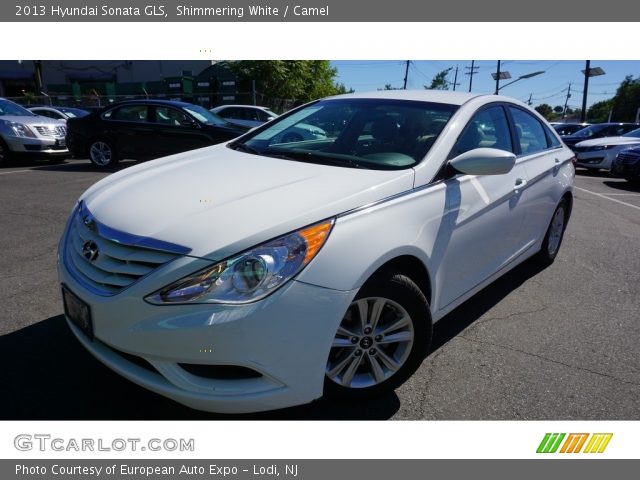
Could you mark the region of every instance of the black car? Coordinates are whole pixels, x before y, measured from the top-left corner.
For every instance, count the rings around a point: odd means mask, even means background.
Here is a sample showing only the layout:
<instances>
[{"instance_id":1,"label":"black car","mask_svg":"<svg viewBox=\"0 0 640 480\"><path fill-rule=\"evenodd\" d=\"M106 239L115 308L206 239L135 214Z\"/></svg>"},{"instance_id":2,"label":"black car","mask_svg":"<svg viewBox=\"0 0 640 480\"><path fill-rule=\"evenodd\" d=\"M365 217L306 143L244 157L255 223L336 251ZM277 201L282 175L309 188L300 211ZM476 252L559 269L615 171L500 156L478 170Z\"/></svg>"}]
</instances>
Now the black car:
<instances>
[{"instance_id":1,"label":"black car","mask_svg":"<svg viewBox=\"0 0 640 480\"><path fill-rule=\"evenodd\" d=\"M636 185L640 185L640 146L634 147L621 151L614 160L612 165L611 172L613 175L624 178L631 183Z\"/></svg>"},{"instance_id":2,"label":"black car","mask_svg":"<svg viewBox=\"0 0 640 480\"><path fill-rule=\"evenodd\" d=\"M591 125L587 123L556 123L551 125L561 137L568 136L573 134L580 130L584 129L586 127Z\"/></svg>"},{"instance_id":3,"label":"black car","mask_svg":"<svg viewBox=\"0 0 640 480\"><path fill-rule=\"evenodd\" d=\"M66 141L69 149L76 157L88 157L96 165L102 167L112 166L121 158L142 159L156 158L224 142L237 137L246 132L246 128L233 125L202 107L184 102L159 100L135 100L121 102L92 113L82 118L72 118L68 120Z\"/></svg>"},{"instance_id":4,"label":"black car","mask_svg":"<svg viewBox=\"0 0 640 480\"><path fill-rule=\"evenodd\" d=\"M597 124L591 125L580 130L571 135L562 137L563 142L568 146L573 149L576 144L582 141L599 138L606 137L622 136L624 134L640 127L640 124L634 123L601 123Z\"/></svg>"}]
</instances>

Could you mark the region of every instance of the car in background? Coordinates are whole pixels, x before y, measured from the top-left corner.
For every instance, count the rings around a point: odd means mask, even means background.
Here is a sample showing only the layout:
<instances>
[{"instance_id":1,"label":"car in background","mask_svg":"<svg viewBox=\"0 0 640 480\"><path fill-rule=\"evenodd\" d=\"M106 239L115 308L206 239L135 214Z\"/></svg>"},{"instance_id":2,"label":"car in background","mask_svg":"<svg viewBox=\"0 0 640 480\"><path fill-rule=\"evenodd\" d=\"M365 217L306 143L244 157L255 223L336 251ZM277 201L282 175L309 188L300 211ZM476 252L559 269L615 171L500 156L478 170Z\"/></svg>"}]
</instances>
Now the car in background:
<instances>
[{"instance_id":1,"label":"car in background","mask_svg":"<svg viewBox=\"0 0 640 480\"><path fill-rule=\"evenodd\" d=\"M614 137L606 137L583 141L574 146L573 150L576 154L576 166L592 170L596 170L603 169L610 170L613 162L620 151L635 145L640 145L640 128L620 136Z\"/></svg>"},{"instance_id":2,"label":"car in background","mask_svg":"<svg viewBox=\"0 0 640 480\"><path fill-rule=\"evenodd\" d=\"M255 128L278 117L276 113L265 107L245 105L225 105L213 108L210 111L224 118L229 122L246 127ZM275 143L287 143L308 140L313 140L326 139L327 135L324 129L316 125L311 125L307 123L298 123L298 124L284 130L278 135L271 140Z\"/></svg>"},{"instance_id":3,"label":"car in background","mask_svg":"<svg viewBox=\"0 0 640 480\"><path fill-rule=\"evenodd\" d=\"M637 146L621 151L614 160L612 165L611 172L614 176L626 178L625 179L629 182L635 185L640 185L640 146Z\"/></svg>"},{"instance_id":4,"label":"car in background","mask_svg":"<svg viewBox=\"0 0 640 480\"><path fill-rule=\"evenodd\" d=\"M29 110L37 115L48 117L54 119L61 120L65 122L70 118L82 117L88 115L89 111L80 108L56 106L36 106L27 108Z\"/></svg>"},{"instance_id":5,"label":"car in background","mask_svg":"<svg viewBox=\"0 0 640 480\"><path fill-rule=\"evenodd\" d=\"M0 165L14 159L23 158L45 158L55 162L70 156L65 141L66 128L64 122L36 115L27 109L4 98L0 98Z\"/></svg>"},{"instance_id":6,"label":"car in background","mask_svg":"<svg viewBox=\"0 0 640 480\"><path fill-rule=\"evenodd\" d=\"M567 136L571 135L584 128L592 124L586 123L551 123L551 125L561 137Z\"/></svg>"},{"instance_id":7,"label":"car in background","mask_svg":"<svg viewBox=\"0 0 640 480\"><path fill-rule=\"evenodd\" d=\"M232 123L252 128L259 126L271 120L275 119L278 115L266 107L247 105L223 105L210 109L211 112L216 114Z\"/></svg>"},{"instance_id":8,"label":"car in background","mask_svg":"<svg viewBox=\"0 0 640 480\"><path fill-rule=\"evenodd\" d=\"M70 118L67 123L67 141L70 149L74 156L83 158L88 156L95 165L103 168L113 166L122 158L139 159L151 159L195 149L227 141L246 133L247 128L232 124L202 107L185 102L162 100L132 100L118 103L80 118Z\"/></svg>"},{"instance_id":9,"label":"car in background","mask_svg":"<svg viewBox=\"0 0 640 480\"><path fill-rule=\"evenodd\" d=\"M577 131L574 134L562 137L563 142L572 149L578 143L587 140L604 137L620 136L640 127L640 124L634 123L601 123L597 124L594 124Z\"/></svg>"},{"instance_id":10,"label":"car in background","mask_svg":"<svg viewBox=\"0 0 640 480\"><path fill-rule=\"evenodd\" d=\"M428 354L434 323L521 262L533 257L544 266L552 263L558 254L573 202L573 153L539 114L521 102L502 96L422 89L349 94L318 100L300 107L228 143L141 164L101 180L82 195L71 213L58 249L58 273L68 326L80 343L100 361L133 382L196 409L230 413L270 410L310 402L324 395L361 400L395 389L410 377ZM330 136L321 140L278 143L282 132L301 123L317 125L330 118L335 127Z\"/></svg>"}]
</instances>

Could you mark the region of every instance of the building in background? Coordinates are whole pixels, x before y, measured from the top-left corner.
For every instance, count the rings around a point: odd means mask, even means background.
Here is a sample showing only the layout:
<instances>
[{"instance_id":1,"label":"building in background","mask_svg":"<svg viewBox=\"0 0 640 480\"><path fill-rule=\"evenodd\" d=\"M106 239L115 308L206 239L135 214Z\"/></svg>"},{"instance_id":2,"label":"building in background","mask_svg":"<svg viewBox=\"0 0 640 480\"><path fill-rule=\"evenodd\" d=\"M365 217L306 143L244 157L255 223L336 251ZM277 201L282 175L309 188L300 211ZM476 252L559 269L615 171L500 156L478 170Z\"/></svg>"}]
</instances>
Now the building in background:
<instances>
[{"instance_id":1,"label":"building in background","mask_svg":"<svg viewBox=\"0 0 640 480\"><path fill-rule=\"evenodd\" d=\"M0 96L9 98L24 104L51 104L75 106L103 106L118 100L134 98L169 98L197 103L207 107L228 103L250 103L251 92L237 92L236 77L222 63L198 60L171 60L127 61L123 60L101 61L2 61L0 63Z\"/></svg>"}]
</instances>

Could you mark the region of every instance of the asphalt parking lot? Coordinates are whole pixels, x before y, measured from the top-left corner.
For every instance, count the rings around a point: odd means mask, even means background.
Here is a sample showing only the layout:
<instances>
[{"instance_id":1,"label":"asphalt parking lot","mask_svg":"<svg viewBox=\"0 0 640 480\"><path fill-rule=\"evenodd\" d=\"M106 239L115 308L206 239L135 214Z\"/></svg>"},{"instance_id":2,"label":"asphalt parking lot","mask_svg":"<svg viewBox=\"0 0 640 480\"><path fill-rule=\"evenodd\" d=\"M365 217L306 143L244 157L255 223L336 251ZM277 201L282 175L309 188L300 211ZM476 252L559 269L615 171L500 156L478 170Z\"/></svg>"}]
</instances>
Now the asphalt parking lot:
<instances>
[{"instance_id":1,"label":"asphalt parking lot","mask_svg":"<svg viewBox=\"0 0 640 480\"><path fill-rule=\"evenodd\" d=\"M56 246L68 215L80 193L108 173L97 171L88 161L72 160L60 165L32 162L0 170L0 306L0 419L206 419L227 418L310 419L569 420L573 419L614 420L640 419L640 197L640 188L603 174L577 173L573 214L559 255L552 267L542 270L527 261L437 323L432 350L416 374L395 393L366 402L346 403L322 400L305 406L274 412L238 417L226 417L194 411L133 385L101 365L77 343L65 324L56 271Z\"/></svg>"}]
</instances>

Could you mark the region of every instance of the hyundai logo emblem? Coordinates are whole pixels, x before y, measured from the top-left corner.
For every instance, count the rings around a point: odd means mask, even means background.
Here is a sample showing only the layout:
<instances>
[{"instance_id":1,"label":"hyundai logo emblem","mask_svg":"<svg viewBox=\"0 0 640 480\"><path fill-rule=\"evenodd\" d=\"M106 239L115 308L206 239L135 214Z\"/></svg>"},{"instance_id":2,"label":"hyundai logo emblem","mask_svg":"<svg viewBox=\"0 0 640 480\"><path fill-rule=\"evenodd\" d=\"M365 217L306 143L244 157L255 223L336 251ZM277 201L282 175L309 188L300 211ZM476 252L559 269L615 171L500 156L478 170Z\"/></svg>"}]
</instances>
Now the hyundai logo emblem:
<instances>
[{"instance_id":1,"label":"hyundai logo emblem","mask_svg":"<svg viewBox=\"0 0 640 480\"><path fill-rule=\"evenodd\" d=\"M88 261L93 262L98 258L99 254L99 249L97 244L93 240L88 240L83 244L82 254Z\"/></svg>"}]
</instances>

